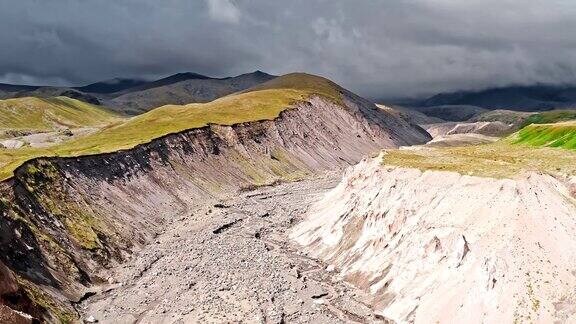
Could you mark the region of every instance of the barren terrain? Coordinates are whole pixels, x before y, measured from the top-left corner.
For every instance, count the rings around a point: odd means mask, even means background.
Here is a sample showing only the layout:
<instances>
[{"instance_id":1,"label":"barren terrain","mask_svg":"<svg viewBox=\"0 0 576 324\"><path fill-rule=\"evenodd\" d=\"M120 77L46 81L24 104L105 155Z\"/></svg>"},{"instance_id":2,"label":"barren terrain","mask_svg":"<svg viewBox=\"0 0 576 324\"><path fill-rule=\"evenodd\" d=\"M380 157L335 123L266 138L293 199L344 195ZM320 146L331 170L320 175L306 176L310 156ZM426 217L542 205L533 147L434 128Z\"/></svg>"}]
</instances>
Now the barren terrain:
<instances>
[{"instance_id":1,"label":"barren terrain","mask_svg":"<svg viewBox=\"0 0 576 324\"><path fill-rule=\"evenodd\" d=\"M287 231L305 213L309 206L336 184L336 177L331 177L285 184L244 192L238 196L227 199L201 202L193 213L171 218L150 246L146 247L127 262L108 274L110 283L93 289L97 293L78 306L83 318L106 323L189 323L193 322L216 323L230 322L275 323L285 322L296 323L361 323L378 321L365 303L367 296L333 277L324 264L299 253L287 240Z\"/></svg>"},{"instance_id":2,"label":"barren terrain","mask_svg":"<svg viewBox=\"0 0 576 324\"><path fill-rule=\"evenodd\" d=\"M575 228L574 178L533 172L525 172L511 178L501 179L463 175L459 173L383 165L381 157L367 160L349 169L339 185L311 207L304 221L295 226L290 235L312 256L320 258L335 268L341 278L371 293L375 311L383 317L397 323L573 323L576 318L574 291L576 287L574 253L576 249Z\"/></svg>"}]
</instances>

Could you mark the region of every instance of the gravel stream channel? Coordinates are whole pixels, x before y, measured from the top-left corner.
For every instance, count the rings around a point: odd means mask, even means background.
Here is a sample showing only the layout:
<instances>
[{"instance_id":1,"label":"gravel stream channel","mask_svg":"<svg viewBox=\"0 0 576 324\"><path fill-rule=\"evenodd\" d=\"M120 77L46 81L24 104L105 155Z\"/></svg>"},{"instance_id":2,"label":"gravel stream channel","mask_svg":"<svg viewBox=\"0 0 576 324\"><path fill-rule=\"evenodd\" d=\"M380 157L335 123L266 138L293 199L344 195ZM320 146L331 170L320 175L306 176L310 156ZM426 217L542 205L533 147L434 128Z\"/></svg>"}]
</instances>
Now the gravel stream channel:
<instances>
[{"instance_id":1,"label":"gravel stream channel","mask_svg":"<svg viewBox=\"0 0 576 324\"><path fill-rule=\"evenodd\" d=\"M306 212L309 206L337 184L339 178L333 176L325 178L286 183L239 193L229 199L200 202L193 213L171 219L152 244L146 246L128 261L109 271L110 283L93 288L92 296L76 306L85 322L112 323L376 323L381 321L368 305L369 296L337 279L326 265L299 252L297 246L287 240L288 231Z\"/></svg>"}]
</instances>

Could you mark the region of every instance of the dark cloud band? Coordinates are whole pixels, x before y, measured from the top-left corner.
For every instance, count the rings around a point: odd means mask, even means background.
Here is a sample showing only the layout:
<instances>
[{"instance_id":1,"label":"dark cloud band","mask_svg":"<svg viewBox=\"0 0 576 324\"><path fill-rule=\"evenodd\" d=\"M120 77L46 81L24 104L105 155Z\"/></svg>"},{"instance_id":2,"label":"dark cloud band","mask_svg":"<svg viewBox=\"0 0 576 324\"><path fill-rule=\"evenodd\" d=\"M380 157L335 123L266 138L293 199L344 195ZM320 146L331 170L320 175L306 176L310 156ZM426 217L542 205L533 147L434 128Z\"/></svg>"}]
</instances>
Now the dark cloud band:
<instances>
[{"instance_id":1,"label":"dark cloud band","mask_svg":"<svg viewBox=\"0 0 576 324\"><path fill-rule=\"evenodd\" d=\"M51 84L81 84L117 76L156 77L182 71L191 71L214 76L226 76L259 69L278 74L296 71L306 71L326 76L362 94L373 97L402 96L512 84L557 83L575 83L576 39L570 33L576 29L576 5L573 1L499 0L413 0L409 1L297 0L290 1L270 0L165 0L116 0L88 1L66 0L0 0L0 42L4 45L0 55L0 81Z\"/></svg>"}]
</instances>

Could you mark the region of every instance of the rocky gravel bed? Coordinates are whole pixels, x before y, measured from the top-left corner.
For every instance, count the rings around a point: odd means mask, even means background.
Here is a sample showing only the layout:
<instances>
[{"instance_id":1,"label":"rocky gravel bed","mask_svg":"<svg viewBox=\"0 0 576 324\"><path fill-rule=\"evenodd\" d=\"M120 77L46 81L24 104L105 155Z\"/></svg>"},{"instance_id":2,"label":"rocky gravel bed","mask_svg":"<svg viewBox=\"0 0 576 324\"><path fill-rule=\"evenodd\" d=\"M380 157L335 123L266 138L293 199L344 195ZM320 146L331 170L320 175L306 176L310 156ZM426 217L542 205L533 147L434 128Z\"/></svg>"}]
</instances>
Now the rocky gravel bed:
<instances>
[{"instance_id":1,"label":"rocky gravel bed","mask_svg":"<svg viewBox=\"0 0 576 324\"><path fill-rule=\"evenodd\" d=\"M333 278L325 265L298 252L297 248L288 241L286 232L324 192L336 185L336 178L327 178L276 185L242 193L224 200L199 202L198 207L193 214L172 219L163 232L149 245L127 262L110 272L109 284L94 288L95 295L76 306L85 322L114 323L349 323L369 323L378 321L366 303L363 293Z\"/></svg>"}]
</instances>

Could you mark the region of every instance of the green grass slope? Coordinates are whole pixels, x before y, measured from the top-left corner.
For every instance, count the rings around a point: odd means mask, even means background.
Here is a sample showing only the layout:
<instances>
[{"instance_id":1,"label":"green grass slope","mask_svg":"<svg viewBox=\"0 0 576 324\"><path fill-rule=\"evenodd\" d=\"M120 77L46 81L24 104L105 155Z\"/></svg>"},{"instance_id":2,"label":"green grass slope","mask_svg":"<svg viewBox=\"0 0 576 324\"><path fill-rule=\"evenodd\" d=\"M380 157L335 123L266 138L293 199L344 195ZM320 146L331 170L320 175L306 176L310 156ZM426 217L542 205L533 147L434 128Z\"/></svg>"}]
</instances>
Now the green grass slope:
<instances>
[{"instance_id":1,"label":"green grass slope","mask_svg":"<svg viewBox=\"0 0 576 324\"><path fill-rule=\"evenodd\" d=\"M335 101L340 102L340 87L328 80L320 77L298 73L280 77L243 92L224 97L205 104L173 105L164 106L130 119L125 122L110 125L91 135L47 148L33 148L27 147L16 150L0 150L0 180L11 177L15 169L24 162L35 157L50 156L70 157L93 154L112 152L133 147L137 145L149 142L156 138L190 129L199 128L210 124L231 125L245 122L276 119L282 111L290 108L295 102L302 101L313 95L319 95Z\"/></svg>"},{"instance_id":2,"label":"green grass slope","mask_svg":"<svg viewBox=\"0 0 576 324\"><path fill-rule=\"evenodd\" d=\"M528 125L506 139L509 142L516 144L521 144L538 147L552 147L568 149L576 149L576 124L575 120L570 122L563 122L551 124L534 124Z\"/></svg>"},{"instance_id":3,"label":"green grass slope","mask_svg":"<svg viewBox=\"0 0 576 324\"><path fill-rule=\"evenodd\" d=\"M110 123L118 120L120 116L101 107L82 102L77 100L65 97L57 97L45 99L30 97L19 98L0 100L0 129L42 131L51 131L60 128L73 128L89 126L98 126Z\"/></svg>"}]
</instances>

